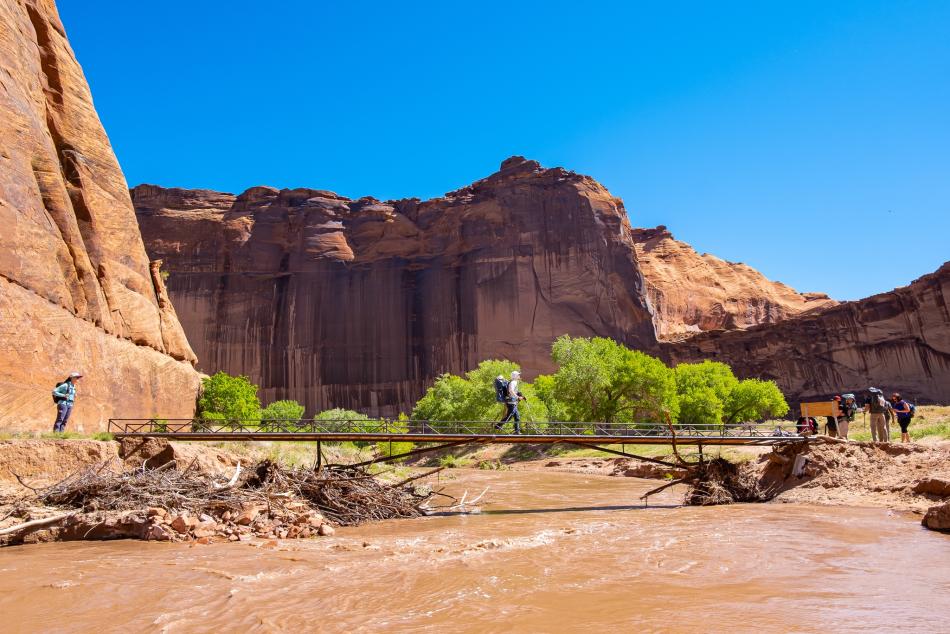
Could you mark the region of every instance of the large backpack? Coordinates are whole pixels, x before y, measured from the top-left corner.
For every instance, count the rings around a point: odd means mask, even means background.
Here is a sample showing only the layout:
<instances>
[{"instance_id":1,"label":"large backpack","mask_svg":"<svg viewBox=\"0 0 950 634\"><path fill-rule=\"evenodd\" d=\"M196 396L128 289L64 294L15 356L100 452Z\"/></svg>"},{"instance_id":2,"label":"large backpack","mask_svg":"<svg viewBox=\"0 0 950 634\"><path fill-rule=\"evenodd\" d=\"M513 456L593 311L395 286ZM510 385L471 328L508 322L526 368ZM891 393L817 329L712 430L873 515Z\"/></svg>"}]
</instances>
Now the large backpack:
<instances>
[{"instance_id":1,"label":"large backpack","mask_svg":"<svg viewBox=\"0 0 950 634\"><path fill-rule=\"evenodd\" d=\"M871 413L885 413L887 409L887 404L882 394L880 393L872 393L870 400L870 409Z\"/></svg>"},{"instance_id":2,"label":"large backpack","mask_svg":"<svg viewBox=\"0 0 950 634\"><path fill-rule=\"evenodd\" d=\"M55 393L56 388L57 389L66 383L66 381L62 381L57 383L54 387L52 397L54 403L58 404L66 399L66 398Z\"/></svg>"},{"instance_id":3,"label":"large backpack","mask_svg":"<svg viewBox=\"0 0 950 634\"><path fill-rule=\"evenodd\" d=\"M909 418L913 418L915 416L916 412L916 408L915 404L911 403L908 403L909 409Z\"/></svg>"},{"instance_id":4,"label":"large backpack","mask_svg":"<svg viewBox=\"0 0 950 634\"><path fill-rule=\"evenodd\" d=\"M496 401L504 404L507 400L509 382L503 378L500 377L495 379L494 383L494 387L496 395Z\"/></svg>"}]
</instances>

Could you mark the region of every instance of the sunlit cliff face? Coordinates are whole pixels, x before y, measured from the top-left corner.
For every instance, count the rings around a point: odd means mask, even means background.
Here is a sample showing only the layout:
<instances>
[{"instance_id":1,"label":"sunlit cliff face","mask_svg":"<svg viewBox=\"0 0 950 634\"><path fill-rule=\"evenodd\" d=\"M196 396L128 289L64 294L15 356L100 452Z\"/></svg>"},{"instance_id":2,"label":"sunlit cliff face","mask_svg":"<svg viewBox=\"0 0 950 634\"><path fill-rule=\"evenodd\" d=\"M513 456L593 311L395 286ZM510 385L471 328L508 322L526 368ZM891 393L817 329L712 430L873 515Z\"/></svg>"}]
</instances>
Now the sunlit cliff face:
<instances>
[{"instance_id":1,"label":"sunlit cliff face","mask_svg":"<svg viewBox=\"0 0 950 634\"><path fill-rule=\"evenodd\" d=\"M142 186L132 191L140 223L151 257L162 258L170 273L169 290L205 370L246 374L261 385L264 398L295 398L313 411L332 406L354 407L388 415L407 410L439 373L465 371L486 358L511 358L530 374L551 369L550 344L560 334L610 336L637 347L650 347L657 342L623 205L592 179L515 157L504 162L500 171L463 189L429 201L350 200L325 191L254 188L238 196Z\"/></svg>"}]
</instances>

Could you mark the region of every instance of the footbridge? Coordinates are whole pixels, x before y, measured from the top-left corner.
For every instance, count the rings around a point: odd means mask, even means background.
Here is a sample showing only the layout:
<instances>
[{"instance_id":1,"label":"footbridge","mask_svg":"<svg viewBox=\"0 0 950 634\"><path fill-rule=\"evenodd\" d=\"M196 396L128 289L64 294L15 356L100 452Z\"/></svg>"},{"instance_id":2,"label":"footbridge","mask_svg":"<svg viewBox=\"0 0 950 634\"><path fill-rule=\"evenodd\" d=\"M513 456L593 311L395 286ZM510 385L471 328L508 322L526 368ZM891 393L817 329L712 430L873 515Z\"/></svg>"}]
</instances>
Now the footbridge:
<instances>
[{"instance_id":1,"label":"footbridge","mask_svg":"<svg viewBox=\"0 0 950 634\"><path fill-rule=\"evenodd\" d=\"M566 444L599 449L608 453L646 459L606 445L693 445L701 451L707 446L769 446L786 443L803 442L807 439L777 426L752 423L734 424L695 424L572 422L522 423L520 433L515 433L510 422L499 428L499 423L490 421L380 420L337 419L333 420L249 420L167 419L109 419L109 430L117 439L150 437L190 441L271 441L315 442L319 445L324 442L413 443L416 448L396 455L389 455L373 461L385 461L444 448L476 443L497 443Z\"/></svg>"}]
</instances>

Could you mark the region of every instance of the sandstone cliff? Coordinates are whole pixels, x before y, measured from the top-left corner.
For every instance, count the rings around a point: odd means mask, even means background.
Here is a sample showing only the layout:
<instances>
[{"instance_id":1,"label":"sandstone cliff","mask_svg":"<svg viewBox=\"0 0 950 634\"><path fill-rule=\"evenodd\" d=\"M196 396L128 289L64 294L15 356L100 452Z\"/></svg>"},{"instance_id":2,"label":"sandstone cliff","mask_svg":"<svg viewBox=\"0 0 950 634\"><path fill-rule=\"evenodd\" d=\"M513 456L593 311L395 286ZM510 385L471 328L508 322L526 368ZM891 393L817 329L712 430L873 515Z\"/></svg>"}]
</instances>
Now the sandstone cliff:
<instances>
[{"instance_id":1,"label":"sandstone cliff","mask_svg":"<svg viewBox=\"0 0 950 634\"><path fill-rule=\"evenodd\" d=\"M759 272L745 264L728 262L710 254L699 254L690 245L674 239L664 226L653 229L634 229L632 234L652 308L658 337L664 340L680 340L702 331L743 329L760 324L775 323L800 313L834 305L835 301L820 293L799 293L787 285L769 280Z\"/></svg>"},{"instance_id":2,"label":"sandstone cliff","mask_svg":"<svg viewBox=\"0 0 950 634\"><path fill-rule=\"evenodd\" d=\"M907 286L861 300L842 304L775 324L758 326L742 331L704 333L680 343L663 345L664 354L674 362L700 360L706 358L728 362L742 377L757 377L775 380L791 400L807 400L845 391L858 392L872 385L888 391L899 391L905 396L924 403L950 403L950 265L949 261L934 273L922 277Z\"/></svg>"},{"instance_id":3,"label":"sandstone cliff","mask_svg":"<svg viewBox=\"0 0 950 634\"><path fill-rule=\"evenodd\" d=\"M389 415L408 410L439 373L466 371L485 358L511 358L531 372L551 370L550 343L560 334L609 336L640 348L656 344L624 205L594 180L559 168L547 169L517 156L504 162L499 172L439 199L382 202L369 198L350 200L323 190L253 188L239 195L139 186L132 193L147 248L169 271L168 289L204 370L246 374L261 386L263 399L293 398L305 404L309 413L338 405Z\"/></svg>"},{"instance_id":4,"label":"sandstone cliff","mask_svg":"<svg viewBox=\"0 0 950 634\"><path fill-rule=\"evenodd\" d=\"M47 429L55 414L50 395L53 384L76 368L84 373L71 429L100 430L110 416L190 416L199 378L191 364L196 360L163 288L161 277L151 272L123 176L94 108L88 87L51 0L11 0L0 2L0 428Z\"/></svg>"}]
</instances>

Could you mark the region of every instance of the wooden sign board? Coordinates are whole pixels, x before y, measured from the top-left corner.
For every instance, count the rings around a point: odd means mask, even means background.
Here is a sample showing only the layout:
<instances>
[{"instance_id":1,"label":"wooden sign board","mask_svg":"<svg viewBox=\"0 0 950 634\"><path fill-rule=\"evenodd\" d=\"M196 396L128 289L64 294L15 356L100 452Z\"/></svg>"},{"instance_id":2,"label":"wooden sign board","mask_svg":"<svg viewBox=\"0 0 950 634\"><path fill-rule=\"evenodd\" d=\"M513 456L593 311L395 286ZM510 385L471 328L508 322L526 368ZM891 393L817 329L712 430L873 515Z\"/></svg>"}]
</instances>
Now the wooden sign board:
<instances>
[{"instance_id":1,"label":"wooden sign board","mask_svg":"<svg viewBox=\"0 0 950 634\"><path fill-rule=\"evenodd\" d=\"M838 401L822 401L820 402L804 402L800 404L801 412L801 417L837 417L843 415L838 406Z\"/></svg>"}]
</instances>

